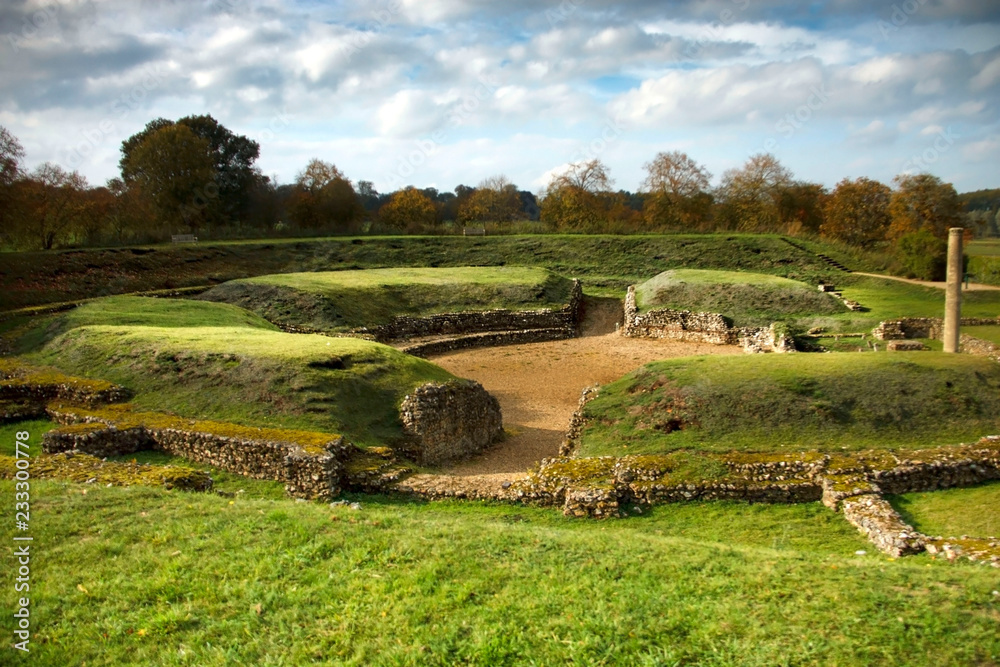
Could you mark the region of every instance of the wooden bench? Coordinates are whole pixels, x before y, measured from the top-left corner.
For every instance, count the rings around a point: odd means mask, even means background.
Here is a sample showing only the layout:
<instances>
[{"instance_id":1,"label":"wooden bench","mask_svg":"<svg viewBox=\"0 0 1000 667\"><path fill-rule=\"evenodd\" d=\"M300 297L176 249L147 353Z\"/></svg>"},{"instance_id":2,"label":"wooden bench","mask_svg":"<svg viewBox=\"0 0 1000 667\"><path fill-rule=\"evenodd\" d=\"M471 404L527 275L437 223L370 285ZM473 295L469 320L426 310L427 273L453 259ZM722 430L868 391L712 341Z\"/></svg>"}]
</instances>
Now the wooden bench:
<instances>
[{"instance_id":1,"label":"wooden bench","mask_svg":"<svg viewBox=\"0 0 1000 667\"><path fill-rule=\"evenodd\" d=\"M486 232L485 227L465 227L463 230L463 236L485 236Z\"/></svg>"},{"instance_id":2,"label":"wooden bench","mask_svg":"<svg viewBox=\"0 0 1000 667\"><path fill-rule=\"evenodd\" d=\"M192 234L177 234L171 236L172 242L175 243L196 243L198 240L198 238Z\"/></svg>"}]
</instances>

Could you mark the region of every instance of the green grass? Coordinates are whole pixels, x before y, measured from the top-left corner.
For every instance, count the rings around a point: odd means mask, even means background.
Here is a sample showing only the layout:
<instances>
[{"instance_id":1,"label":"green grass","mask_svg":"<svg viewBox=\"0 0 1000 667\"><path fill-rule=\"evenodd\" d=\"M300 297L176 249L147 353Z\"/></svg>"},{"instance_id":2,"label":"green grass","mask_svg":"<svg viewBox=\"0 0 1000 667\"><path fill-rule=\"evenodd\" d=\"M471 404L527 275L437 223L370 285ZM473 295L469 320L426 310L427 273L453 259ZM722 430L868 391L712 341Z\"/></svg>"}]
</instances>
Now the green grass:
<instances>
[{"instance_id":1,"label":"green grass","mask_svg":"<svg viewBox=\"0 0 1000 667\"><path fill-rule=\"evenodd\" d=\"M1000 326L985 325L987 326L981 326L963 327L960 332L965 334L1000 345Z\"/></svg>"},{"instance_id":2,"label":"green grass","mask_svg":"<svg viewBox=\"0 0 1000 667\"><path fill-rule=\"evenodd\" d=\"M565 519L553 510L453 502L422 504L365 496L361 511L243 496L232 498L141 488L89 488L84 496L80 485L36 482L32 486L32 665L206 664L485 665L541 664L613 665L820 665L989 664L1000 658L995 570L966 563L948 564L921 556L893 561L880 555L838 515L817 504L787 506L699 503L658 507L635 519L601 522ZM11 600L13 569L6 568L1 584ZM14 617L6 613L0 626L9 637ZM14 485L3 481L0 492L9 498Z\"/></svg>"},{"instance_id":3,"label":"green grass","mask_svg":"<svg viewBox=\"0 0 1000 667\"><path fill-rule=\"evenodd\" d=\"M0 423L0 456L15 456L15 433L23 431L27 431L30 435L30 442L29 456L35 456L41 452L40 444L42 435L60 425L48 419L39 419L23 421L15 423Z\"/></svg>"},{"instance_id":4,"label":"green grass","mask_svg":"<svg viewBox=\"0 0 1000 667\"><path fill-rule=\"evenodd\" d=\"M27 358L83 377L107 379L135 391L134 405L147 410L172 412L184 417L213 419L251 426L294 428L343 434L360 446L391 442L402 436L397 409L404 395L423 382L451 380L452 376L439 367L380 344L352 338L333 338L317 335L299 335L246 327L195 327L79 326L56 338Z\"/></svg>"},{"instance_id":5,"label":"green grass","mask_svg":"<svg viewBox=\"0 0 1000 667\"><path fill-rule=\"evenodd\" d=\"M637 304L641 311L664 307L673 309L720 313L732 320L734 326L766 326L776 321L792 321L807 326L811 316L836 314L846 312L846 307L832 295L819 292L815 286L777 276L747 272L715 271L683 269L664 272L636 287Z\"/></svg>"},{"instance_id":6,"label":"green grass","mask_svg":"<svg viewBox=\"0 0 1000 667\"><path fill-rule=\"evenodd\" d=\"M1000 256L1000 240L996 239L979 239L966 244L964 250L966 255L973 256Z\"/></svg>"},{"instance_id":7,"label":"green grass","mask_svg":"<svg viewBox=\"0 0 1000 667\"><path fill-rule=\"evenodd\" d=\"M454 237L370 237L303 240L282 240L50 252L6 253L0 271L0 310L100 296L159 289L218 284L229 280L276 273L398 267L539 266L564 276L580 278L591 293L620 296L628 285L640 283L669 268L695 268L749 271L779 275L811 283L820 278L830 280L839 275L811 253L798 250L774 235L721 234L627 235L541 235L474 238ZM856 270L878 270L878 266L860 257L847 258L830 244L816 243L809 247L840 259Z\"/></svg>"},{"instance_id":8,"label":"green grass","mask_svg":"<svg viewBox=\"0 0 1000 667\"><path fill-rule=\"evenodd\" d=\"M835 280L835 286L842 291L844 297L858 302L865 308L866 312L847 312L837 315L812 318L813 326L825 327L829 332L857 332L868 331L882 321L904 317L944 317L944 290L885 279L843 274ZM1000 313L1000 291L973 291L963 292L962 315L968 317L997 317Z\"/></svg>"},{"instance_id":9,"label":"green grass","mask_svg":"<svg viewBox=\"0 0 1000 667\"><path fill-rule=\"evenodd\" d=\"M1000 537L1000 514L996 511L1000 504L1000 482L991 482L974 487L898 495L889 498L893 505L910 524L925 534L933 536L954 537L965 535L976 537Z\"/></svg>"},{"instance_id":10,"label":"green grass","mask_svg":"<svg viewBox=\"0 0 1000 667\"><path fill-rule=\"evenodd\" d=\"M34 318L13 335L15 350L22 353L42 347L47 342L76 327L99 325L166 327L172 328L191 327L247 327L270 331L278 331L276 327L257 315L232 305L183 299L148 298L125 296L118 296L94 300L69 311Z\"/></svg>"},{"instance_id":11,"label":"green grass","mask_svg":"<svg viewBox=\"0 0 1000 667\"><path fill-rule=\"evenodd\" d=\"M495 309L530 310L563 307L570 301L572 282L541 268L509 267L459 267L455 268L408 268L276 274L229 282L210 290L198 298L234 304L260 314L270 320L326 331L343 331L359 327L387 324L396 316L423 316L437 313Z\"/></svg>"},{"instance_id":12,"label":"green grass","mask_svg":"<svg viewBox=\"0 0 1000 667\"><path fill-rule=\"evenodd\" d=\"M834 451L892 447L917 448L971 441L1000 430L1000 366L984 358L924 351L920 353L759 355L738 357L696 357L653 363L607 386L585 409L588 422L583 434L580 455L661 453L684 448L721 452L735 450L764 452L810 450Z\"/></svg>"}]
</instances>

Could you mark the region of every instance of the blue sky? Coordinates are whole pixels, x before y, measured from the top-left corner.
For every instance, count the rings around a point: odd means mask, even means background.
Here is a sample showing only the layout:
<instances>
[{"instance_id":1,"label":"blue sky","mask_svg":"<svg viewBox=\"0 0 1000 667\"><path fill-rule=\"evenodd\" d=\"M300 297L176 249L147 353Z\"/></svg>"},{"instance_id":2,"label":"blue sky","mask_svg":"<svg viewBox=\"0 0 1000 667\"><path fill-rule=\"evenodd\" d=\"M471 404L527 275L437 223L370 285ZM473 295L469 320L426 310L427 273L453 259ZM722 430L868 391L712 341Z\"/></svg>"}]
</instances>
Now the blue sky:
<instances>
[{"instance_id":1,"label":"blue sky","mask_svg":"<svg viewBox=\"0 0 1000 667\"><path fill-rule=\"evenodd\" d=\"M609 166L617 188L639 189L646 164L660 151L683 150L718 177L757 152L771 152L800 179L831 186L844 177L870 176L888 183L898 173L926 171L954 183L959 191L1000 186L1000 3L975 0L780 2L775 0L605 1L390 0L373 2L266 0L41 0L5 0L0 10L0 123L22 140L30 168L47 160L81 172L95 186L116 175L121 142L153 118L209 113L231 129L260 141L263 172L289 183L313 156L336 164L351 180L370 180L382 192L410 184L449 190L502 172L523 189L540 191L550 177L575 160L599 158Z\"/></svg>"}]
</instances>

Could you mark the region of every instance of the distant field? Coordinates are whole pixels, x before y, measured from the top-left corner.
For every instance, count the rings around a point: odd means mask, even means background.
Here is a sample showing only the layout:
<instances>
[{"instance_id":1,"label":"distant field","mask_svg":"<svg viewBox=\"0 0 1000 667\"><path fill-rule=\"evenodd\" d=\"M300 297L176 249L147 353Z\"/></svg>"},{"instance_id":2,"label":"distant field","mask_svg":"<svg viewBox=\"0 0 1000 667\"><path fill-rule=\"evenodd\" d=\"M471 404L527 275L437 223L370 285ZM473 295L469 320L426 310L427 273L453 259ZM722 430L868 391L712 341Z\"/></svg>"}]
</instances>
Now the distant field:
<instances>
[{"instance_id":1,"label":"distant field","mask_svg":"<svg viewBox=\"0 0 1000 667\"><path fill-rule=\"evenodd\" d=\"M640 283L670 268L692 268L753 271L808 281L839 275L813 254L794 248L777 236L737 234L681 234L644 236L576 235L545 235L478 237L373 237L263 241L4 254L0 267L0 310L155 289L216 285L229 280L266 274L397 267L538 266L570 278L580 278L592 293L621 295L629 284ZM861 271L880 269L863 256L850 256L831 244L809 243L810 247Z\"/></svg>"},{"instance_id":2,"label":"distant field","mask_svg":"<svg viewBox=\"0 0 1000 667\"><path fill-rule=\"evenodd\" d=\"M278 274L268 275L226 283L210 290L197 298L237 305L259 314L269 320L333 332L389 323L396 316L424 316L436 313L474 311L493 309L532 310L547 308L558 309L569 304L572 282L541 268L513 267L458 267L454 268L406 268Z\"/></svg>"},{"instance_id":3,"label":"distant field","mask_svg":"<svg viewBox=\"0 0 1000 667\"><path fill-rule=\"evenodd\" d=\"M983 239L973 241L965 245L965 254L972 256L1000 256L1000 239Z\"/></svg>"},{"instance_id":4,"label":"distant field","mask_svg":"<svg viewBox=\"0 0 1000 667\"><path fill-rule=\"evenodd\" d=\"M696 311L720 313L733 320L734 326L766 326L775 321L795 321L817 315L830 315L847 312L846 307L831 295L819 292L816 286L776 276L747 272L713 271L685 269L666 271L636 287L637 304L641 311L663 307Z\"/></svg>"},{"instance_id":5,"label":"distant field","mask_svg":"<svg viewBox=\"0 0 1000 667\"><path fill-rule=\"evenodd\" d=\"M1000 426L1000 366L984 358L930 352L904 353L850 353L697 357L653 363L607 386L584 410L588 420L583 436L580 455L613 455L666 452L679 449L714 451L794 451L815 449L829 451L892 447L915 448L975 440L984 435L997 433Z\"/></svg>"}]
</instances>

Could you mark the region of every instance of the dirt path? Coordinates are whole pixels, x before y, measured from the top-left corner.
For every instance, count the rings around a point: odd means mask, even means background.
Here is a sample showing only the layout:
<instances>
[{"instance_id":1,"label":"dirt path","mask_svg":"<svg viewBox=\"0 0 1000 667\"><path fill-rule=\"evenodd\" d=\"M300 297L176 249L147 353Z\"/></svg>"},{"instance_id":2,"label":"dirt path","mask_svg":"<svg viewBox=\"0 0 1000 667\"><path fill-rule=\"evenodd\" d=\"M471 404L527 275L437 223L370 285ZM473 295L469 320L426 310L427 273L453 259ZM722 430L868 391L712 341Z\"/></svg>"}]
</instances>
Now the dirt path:
<instances>
[{"instance_id":1,"label":"dirt path","mask_svg":"<svg viewBox=\"0 0 1000 667\"><path fill-rule=\"evenodd\" d=\"M926 281L887 275L859 272L852 272L856 275L887 279L935 288L946 289L946 282L942 281ZM979 291L1000 290L1000 287L996 286L970 282L967 288L963 284L963 291Z\"/></svg>"},{"instance_id":2,"label":"dirt path","mask_svg":"<svg viewBox=\"0 0 1000 667\"><path fill-rule=\"evenodd\" d=\"M500 401L508 439L481 455L455 465L445 472L456 475L474 475L522 472L542 458L556 456L583 389L594 384L606 384L651 361L662 359L703 354L743 354L741 347L627 338L619 336L613 328L620 317L620 302L590 302L582 337L567 340L458 351L434 357L432 361L460 377L477 380Z\"/></svg>"}]
</instances>

